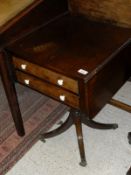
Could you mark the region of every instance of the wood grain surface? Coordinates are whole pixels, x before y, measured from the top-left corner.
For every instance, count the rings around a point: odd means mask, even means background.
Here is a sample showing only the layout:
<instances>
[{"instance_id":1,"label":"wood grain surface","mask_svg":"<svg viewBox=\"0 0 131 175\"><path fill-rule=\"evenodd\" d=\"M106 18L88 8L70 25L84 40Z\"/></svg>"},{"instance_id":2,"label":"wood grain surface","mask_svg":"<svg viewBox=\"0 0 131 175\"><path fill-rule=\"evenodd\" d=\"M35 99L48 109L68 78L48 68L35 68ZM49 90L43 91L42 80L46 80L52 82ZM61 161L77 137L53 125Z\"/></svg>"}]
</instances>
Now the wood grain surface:
<instances>
[{"instance_id":1,"label":"wood grain surface","mask_svg":"<svg viewBox=\"0 0 131 175\"><path fill-rule=\"evenodd\" d=\"M131 0L100 0L102 1L94 0L70 0L70 7L74 13L80 13L85 15L88 17L93 18L96 20L105 20L109 22L110 21L111 23L125 27L131 28Z\"/></svg>"}]
</instances>

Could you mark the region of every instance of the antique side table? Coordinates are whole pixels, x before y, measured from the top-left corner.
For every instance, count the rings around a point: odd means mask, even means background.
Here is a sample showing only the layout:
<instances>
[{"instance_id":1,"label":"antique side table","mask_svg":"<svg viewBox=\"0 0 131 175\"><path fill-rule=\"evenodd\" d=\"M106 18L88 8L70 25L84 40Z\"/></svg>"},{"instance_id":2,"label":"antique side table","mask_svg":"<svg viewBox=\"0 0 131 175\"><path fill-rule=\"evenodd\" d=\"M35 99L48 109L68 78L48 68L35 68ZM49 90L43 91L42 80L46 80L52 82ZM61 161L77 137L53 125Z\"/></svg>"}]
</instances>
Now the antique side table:
<instances>
[{"instance_id":1,"label":"antique side table","mask_svg":"<svg viewBox=\"0 0 131 175\"><path fill-rule=\"evenodd\" d=\"M118 27L104 23L89 21L83 17L75 16L68 14L52 22L45 27L38 30L6 48L6 54L7 54L13 69L15 80L20 83L40 92L60 102L70 106L70 113L68 119L60 127L53 131L48 133L43 133L43 138L48 138L61 133L68 129L73 124L75 124L81 160L80 165L85 166L86 164L86 159L83 140L82 127L82 123L94 128L105 129L114 129L118 127L117 124L104 124L93 121L95 116L112 97L128 78L131 74L131 60L127 54L131 46L131 42L130 38L131 34L131 30Z\"/></svg>"}]
</instances>

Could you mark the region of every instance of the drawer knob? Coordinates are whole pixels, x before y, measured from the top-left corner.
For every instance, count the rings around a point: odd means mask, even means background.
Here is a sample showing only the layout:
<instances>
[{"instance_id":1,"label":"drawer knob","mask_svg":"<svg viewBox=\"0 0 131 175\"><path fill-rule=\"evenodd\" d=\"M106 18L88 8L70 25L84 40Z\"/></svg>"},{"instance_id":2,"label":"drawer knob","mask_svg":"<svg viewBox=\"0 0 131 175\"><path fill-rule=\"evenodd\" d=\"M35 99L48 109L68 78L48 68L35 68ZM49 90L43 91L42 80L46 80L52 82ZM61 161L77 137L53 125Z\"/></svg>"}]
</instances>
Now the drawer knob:
<instances>
[{"instance_id":1,"label":"drawer knob","mask_svg":"<svg viewBox=\"0 0 131 175\"><path fill-rule=\"evenodd\" d=\"M57 84L61 86L63 85L64 81L65 80L60 79L58 81L57 79Z\"/></svg>"},{"instance_id":2,"label":"drawer knob","mask_svg":"<svg viewBox=\"0 0 131 175\"><path fill-rule=\"evenodd\" d=\"M65 95L60 95L59 97L61 101L65 101Z\"/></svg>"},{"instance_id":3,"label":"drawer knob","mask_svg":"<svg viewBox=\"0 0 131 175\"><path fill-rule=\"evenodd\" d=\"M25 64L21 64L21 69L24 70L26 69L27 65Z\"/></svg>"},{"instance_id":4,"label":"drawer knob","mask_svg":"<svg viewBox=\"0 0 131 175\"><path fill-rule=\"evenodd\" d=\"M27 86L28 85L30 84L30 80L26 79L25 78L24 82Z\"/></svg>"}]
</instances>

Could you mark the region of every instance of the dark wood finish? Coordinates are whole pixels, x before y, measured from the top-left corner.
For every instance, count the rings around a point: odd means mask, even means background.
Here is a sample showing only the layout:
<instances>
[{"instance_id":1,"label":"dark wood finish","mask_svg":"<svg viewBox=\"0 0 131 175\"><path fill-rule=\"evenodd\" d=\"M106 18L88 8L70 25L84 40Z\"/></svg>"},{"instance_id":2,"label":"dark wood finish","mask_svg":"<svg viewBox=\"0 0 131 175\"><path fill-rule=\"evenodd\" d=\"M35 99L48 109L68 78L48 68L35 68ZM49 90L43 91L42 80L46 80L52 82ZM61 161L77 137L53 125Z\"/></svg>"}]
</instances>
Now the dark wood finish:
<instances>
[{"instance_id":1,"label":"dark wood finish","mask_svg":"<svg viewBox=\"0 0 131 175\"><path fill-rule=\"evenodd\" d=\"M19 107L18 101L16 93L15 87L12 70L10 62L10 60L7 55L5 51L4 51L2 46L6 45L6 44L12 40L8 40L5 44L3 41L2 34L6 33L7 30L15 24L19 20L26 15L30 11L39 4L40 4L41 0L36 0L11 19L2 26L0 28L0 70L1 76L5 91L9 104L11 111L14 122L16 129L17 132L19 136L24 136L25 132L23 124L23 122L21 114Z\"/></svg>"},{"instance_id":2,"label":"dark wood finish","mask_svg":"<svg viewBox=\"0 0 131 175\"><path fill-rule=\"evenodd\" d=\"M18 21L27 14L35 7L43 1L41 0L33 0L35 1L29 4L31 5L29 5L17 14L11 19L3 25L0 27L0 34L6 31Z\"/></svg>"},{"instance_id":3,"label":"dark wood finish","mask_svg":"<svg viewBox=\"0 0 131 175\"><path fill-rule=\"evenodd\" d=\"M13 75L12 70L10 68L10 64L9 60L10 60L5 52L4 51L0 53L0 72L2 80L7 97L12 114L12 115L15 125L18 135L23 136L25 133L24 129L23 122L18 102L15 88Z\"/></svg>"},{"instance_id":4,"label":"dark wood finish","mask_svg":"<svg viewBox=\"0 0 131 175\"><path fill-rule=\"evenodd\" d=\"M67 13L67 1L63 0L59 1L60 0L44 0L42 3L42 0L36 0L30 5L18 14L12 19L3 25L0 29L0 63L2 80L4 85L6 94L8 99L12 114L14 122L15 122L15 126L17 130L18 135L23 136L25 132L24 130L23 123L20 111L16 94L15 86L15 82L11 74L13 73L10 73L12 69L11 65L8 62L8 58L4 56L3 55L3 48L4 48L8 45L18 40L24 36L25 36L31 32L34 31L39 28L43 25L43 26L49 23L56 18L58 18L63 14Z\"/></svg>"},{"instance_id":5,"label":"dark wood finish","mask_svg":"<svg viewBox=\"0 0 131 175\"><path fill-rule=\"evenodd\" d=\"M109 103L110 104L119 108L126 111L131 113L131 106L129 105L114 99L111 99Z\"/></svg>"},{"instance_id":6,"label":"dark wood finish","mask_svg":"<svg viewBox=\"0 0 131 175\"><path fill-rule=\"evenodd\" d=\"M66 89L77 94L78 94L78 83L77 81L70 78L57 73L45 68L41 66L36 65L21 59L14 57L13 60L13 64L15 68L24 72L28 73L37 77L44 80L48 81L49 83L53 83L55 85L61 86ZM58 80L63 80L63 84L61 85L58 84ZM22 65L24 65L27 67L24 69L22 69Z\"/></svg>"},{"instance_id":7,"label":"dark wood finish","mask_svg":"<svg viewBox=\"0 0 131 175\"><path fill-rule=\"evenodd\" d=\"M73 123L72 116L71 118L72 113L70 113L68 117L64 123L61 124L63 125L59 125L61 126L56 129L54 129L54 130L47 133L42 134L41 137L42 141L44 139L45 141L46 138L50 138L58 135L61 134L71 127Z\"/></svg>"},{"instance_id":8,"label":"dark wood finish","mask_svg":"<svg viewBox=\"0 0 131 175\"><path fill-rule=\"evenodd\" d=\"M77 137L78 141L78 143L80 154L81 160L80 165L82 166L86 166L87 164L86 160L85 151L83 139L82 125L82 121L81 114L79 111L73 110L71 112L73 120L76 130Z\"/></svg>"},{"instance_id":9,"label":"dark wood finish","mask_svg":"<svg viewBox=\"0 0 131 175\"><path fill-rule=\"evenodd\" d=\"M45 132L42 136L41 134L41 140L44 141L45 141L46 138L50 138L58 135L64 132L72 126L72 124L74 124L76 129L77 136L80 153L81 159L80 165L82 166L86 166L87 164L86 160L85 151L83 139L82 124L81 120L82 120L80 111L74 110L72 109L70 112L70 113L67 119L66 120L61 126L54 130L50 132L46 133Z\"/></svg>"},{"instance_id":10,"label":"dark wood finish","mask_svg":"<svg viewBox=\"0 0 131 175\"><path fill-rule=\"evenodd\" d=\"M16 73L17 81L21 83L22 84L26 85L25 80L29 80L29 85L27 86L38 91L45 94L46 95L53 98L57 100L61 100L60 99L61 94L63 96L64 94L65 98L64 103L72 107L79 108L79 97L76 95L63 89L58 87L59 86L54 86L54 85L49 83L45 81L41 81L40 79L36 78L33 76L31 76L27 74L25 74L19 71L16 71ZM62 103L62 100L61 101Z\"/></svg>"},{"instance_id":11,"label":"dark wood finish","mask_svg":"<svg viewBox=\"0 0 131 175\"><path fill-rule=\"evenodd\" d=\"M128 139L130 145L131 143L131 132L128 133Z\"/></svg>"},{"instance_id":12,"label":"dark wood finish","mask_svg":"<svg viewBox=\"0 0 131 175\"><path fill-rule=\"evenodd\" d=\"M81 165L85 166L86 164L82 130L82 123L94 128L105 129L115 129L119 126L115 124L104 124L98 123L93 120L95 116L112 97L116 92L125 82L129 77L131 73L131 66L130 58L127 54L131 45L130 35L131 37L131 30L113 26L103 23L90 21L85 18L77 16L74 17L67 14L43 27L17 42L7 47L7 51L15 57L15 59L21 59L23 64L24 62L31 65L29 70L21 70L15 63L14 70L16 73L16 81L23 83L26 80L30 80L29 87L33 88L43 93L44 94L56 99L60 102L67 104L72 108L71 111L70 117L72 117L72 123L70 119L58 129L53 132L44 134L46 138L59 134L67 129L74 123L76 127L77 136L81 159ZM59 86L50 79L53 73L56 79L56 74L66 78L70 81L70 79L78 83L78 91L74 93L74 91L70 90L66 87ZM47 77L38 75L34 75L33 71L37 65L38 73L42 68L51 72ZM81 69L88 71L86 74L82 74L77 71ZM62 100L59 97L61 94L69 98Z\"/></svg>"},{"instance_id":13,"label":"dark wood finish","mask_svg":"<svg viewBox=\"0 0 131 175\"><path fill-rule=\"evenodd\" d=\"M101 0L100 2L97 0L69 0L70 8L73 13L80 14L85 16L91 19L99 21L105 21L109 23L126 27L131 28L131 14L130 12L131 2L130 0L126 0L126 2L122 0Z\"/></svg>"},{"instance_id":14,"label":"dark wood finish","mask_svg":"<svg viewBox=\"0 0 131 175\"><path fill-rule=\"evenodd\" d=\"M126 54L127 50L130 48L125 46L131 45L130 39L127 43L127 41L131 35L131 30L112 26L107 24L89 21L84 18L80 17L71 17L70 15L66 15L63 17L50 24L42 29L38 30L39 36L38 38L37 32L32 35L30 35L16 44L9 47L8 50L17 57L37 65L48 69L54 72L73 79L78 81L78 89L80 97L80 107L90 118L94 117L120 87L129 77L131 70L130 58ZM77 72L79 69L83 69L89 72L87 75L83 75ZM49 50L51 49L47 46L51 43L54 49Z\"/></svg>"},{"instance_id":15,"label":"dark wood finish","mask_svg":"<svg viewBox=\"0 0 131 175\"><path fill-rule=\"evenodd\" d=\"M125 58L124 52L126 52L126 49L121 50L116 56L110 60L110 62L105 65L104 66L93 78L89 80L88 85L88 95L91 96L93 98L89 98L89 108L91 117L95 115L100 110L103 105L107 103L111 98L129 77L129 73L131 69L128 69L128 60L130 59L129 57ZM104 97L104 98L101 97L105 96ZM90 95L89 94L90 92Z\"/></svg>"},{"instance_id":16,"label":"dark wood finish","mask_svg":"<svg viewBox=\"0 0 131 175\"><path fill-rule=\"evenodd\" d=\"M126 175L131 175L131 167L130 167Z\"/></svg>"},{"instance_id":17,"label":"dark wood finish","mask_svg":"<svg viewBox=\"0 0 131 175\"><path fill-rule=\"evenodd\" d=\"M34 6L33 4L32 9L28 10L25 16L25 13L18 18L15 22L11 23L11 26L7 28L7 27L0 30L0 48L2 48L10 44L36 30L42 26L46 25L51 22L57 18L58 18L66 13L68 13L68 8L67 1L65 0L36 0L37 2L37 7L33 8ZM39 3L41 4L38 4Z\"/></svg>"},{"instance_id":18,"label":"dark wood finish","mask_svg":"<svg viewBox=\"0 0 131 175\"><path fill-rule=\"evenodd\" d=\"M84 115L82 118L82 122L86 125L93 128L98 129L105 129L103 130L108 129L117 129L118 128L118 124L113 123L111 124L100 123L93 120L89 118L87 117L89 116Z\"/></svg>"}]
</instances>

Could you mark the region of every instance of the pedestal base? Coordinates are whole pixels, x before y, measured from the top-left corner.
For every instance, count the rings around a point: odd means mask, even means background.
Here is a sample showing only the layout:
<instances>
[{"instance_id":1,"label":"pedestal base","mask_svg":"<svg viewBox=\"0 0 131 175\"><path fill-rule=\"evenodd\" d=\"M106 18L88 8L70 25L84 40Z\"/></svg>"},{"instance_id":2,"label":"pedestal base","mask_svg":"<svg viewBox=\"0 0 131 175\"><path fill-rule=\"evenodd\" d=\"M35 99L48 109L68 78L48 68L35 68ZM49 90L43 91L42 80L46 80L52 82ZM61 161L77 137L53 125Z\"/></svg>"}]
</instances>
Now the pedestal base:
<instances>
[{"instance_id":1,"label":"pedestal base","mask_svg":"<svg viewBox=\"0 0 131 175\"><path fill-rule=\"evenodd\" d=\"M67 119L61 126L56 129L52 131L47 133L43 133L41 136L41 140L43 141L44 139L44 142L46 138L50 138L58 135L64 132L68 129L74 124L75 125L77 137L79 149L81 161L80 164L81 166L85 166L87 165L85 152L84 143L82 128L82 123L83 123L88 126L97 129L114 129L118 128L118 125L113 123L114 124L107 124L99 123L95 121L90 119L84 114L80 111L78 110L72 109L71 108L70 113Z\"/></svg>"}]
</instances>

